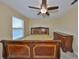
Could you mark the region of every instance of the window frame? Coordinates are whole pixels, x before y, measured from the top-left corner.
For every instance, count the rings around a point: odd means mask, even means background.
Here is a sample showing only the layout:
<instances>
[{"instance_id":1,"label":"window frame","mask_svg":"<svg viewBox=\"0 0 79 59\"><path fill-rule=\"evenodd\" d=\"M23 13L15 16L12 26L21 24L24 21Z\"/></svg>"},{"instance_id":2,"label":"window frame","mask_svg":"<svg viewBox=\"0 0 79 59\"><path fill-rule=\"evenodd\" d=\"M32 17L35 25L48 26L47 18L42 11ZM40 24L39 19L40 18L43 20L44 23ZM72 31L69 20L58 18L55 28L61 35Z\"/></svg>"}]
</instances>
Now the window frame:
<instances>
[{"instance_id":1,"label":"window frame","mask_svg":"<svg viewBox=\"0 0 79 59\"><path fill-rule=\"evenodd\" d=\"M24 29L25 29L24 26L25 28L24 24L25 24L23 19L19 18L15 16L13 16L12 19L12 27L11 25L12 29L12 33L11 31L12 36L12 40L20 40L25 36ZM22 37L18 37L17 39L13 39L13 30L15 29L23 29L23 33ZM23 27L17 27L19 28L13 27L13 18L17 18L18 20L22 20L23 24L22 23Z\"/></svg>"}]
</instances>

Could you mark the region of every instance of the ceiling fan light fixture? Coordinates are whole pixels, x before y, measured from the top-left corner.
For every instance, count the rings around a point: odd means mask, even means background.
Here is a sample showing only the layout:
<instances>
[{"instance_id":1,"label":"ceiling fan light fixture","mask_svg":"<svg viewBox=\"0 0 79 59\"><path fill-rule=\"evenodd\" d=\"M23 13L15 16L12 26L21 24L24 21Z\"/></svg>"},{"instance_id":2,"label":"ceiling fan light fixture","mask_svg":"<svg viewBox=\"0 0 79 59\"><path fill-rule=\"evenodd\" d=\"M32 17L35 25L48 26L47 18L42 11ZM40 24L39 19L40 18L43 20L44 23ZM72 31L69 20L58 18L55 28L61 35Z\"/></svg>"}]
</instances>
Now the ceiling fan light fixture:
<instances>
[{"instance_id":1,"label":"ceiling fan light fixture","mask_svg":"<svg viewBox=\"0 0 79 59\"><path fill-rule=\"evenodd\" d=\"M41 13L46 13L47 11L47 9L43 8L41 9Z\"/></svg>"}]
</instances>

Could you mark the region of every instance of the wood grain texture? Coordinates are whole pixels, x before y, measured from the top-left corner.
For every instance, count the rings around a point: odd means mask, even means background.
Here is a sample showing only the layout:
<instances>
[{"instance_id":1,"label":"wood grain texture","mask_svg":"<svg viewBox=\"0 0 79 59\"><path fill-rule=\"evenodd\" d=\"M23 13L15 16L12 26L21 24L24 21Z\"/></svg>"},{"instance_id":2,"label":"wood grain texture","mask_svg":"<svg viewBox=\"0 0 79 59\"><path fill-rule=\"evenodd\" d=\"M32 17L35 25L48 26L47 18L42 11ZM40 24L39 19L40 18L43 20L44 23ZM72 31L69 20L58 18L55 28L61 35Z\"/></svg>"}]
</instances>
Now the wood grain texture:
<instances>
[{"instance_id":1,"label":"wood grain texture","mask_svg":"<svg viewBox=\"0 0 79 59\"><path fill-rule=\"evenodd\" d=\"M3 48L3 52L6 54L3 54L3 58L6 59L60 59L60 42L56 41L51 41L53 40L49 41L16 41L6 40L2 40ZM4 47L5 47L5 48L4 49Z\"/></svg>"},{"instance_id":2,"label":"wood grain texture","mask_svg":"<svg viewBox=\"0 0 79 59\"><path fill-rule=\"evenodd\" d=\"M35 27L31 28L31 34L47 34L48 36L49 32L49 28L43 27Z\"/></svg>"},{"instance_id":3,"label":"wood grain texture","mask_svg":"<svg viewBox=\"0 0 79 59\"><path fill-rule=\"evenodd\" d=\"M69 52L73 52L73 47L72 49L73 41L73 36L71 35L59 32L54 32L54 40L61 40L61 47L64 52L71 51Z\"/></svg>"}]
</instances>

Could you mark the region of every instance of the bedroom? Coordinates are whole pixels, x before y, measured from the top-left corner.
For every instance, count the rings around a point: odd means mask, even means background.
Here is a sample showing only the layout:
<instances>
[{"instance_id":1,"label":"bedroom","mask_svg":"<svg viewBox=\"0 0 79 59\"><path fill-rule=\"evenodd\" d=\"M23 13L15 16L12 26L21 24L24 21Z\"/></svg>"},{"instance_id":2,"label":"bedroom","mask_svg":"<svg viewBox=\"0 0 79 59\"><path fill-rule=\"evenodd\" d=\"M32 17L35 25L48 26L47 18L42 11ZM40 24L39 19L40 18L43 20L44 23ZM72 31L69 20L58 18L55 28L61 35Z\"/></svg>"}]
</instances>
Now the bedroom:
<instances>
[{"instance_id":1,"label":"bedroom","mask_svg":"<svg viewBox=\"0 0 79 59\"><path fill-rule=\"evenodd\" d=\"M29 18L20 13L20 11L17 11L8 5L0 1L0 40L7 39L12 39L12 17L15 16L19 18L24 20L25 24L25 29L24 27L25 31L24 33L26 37L27 36L30 34L30 28L33 27L48 27L49 29L49 33L52 38L53 38L53 32L61 32L73 35L74 36L73 45L73 49L75 54L78 55L78 49L77 51L78 47L77 48L78 45L78 43L77 32L78 34L77 30L78 32L77 27L77 19L78 21L77 17L78 19L77 14L78 13L77 11L78 9L77 10L77 6L78 8L77 3L70 7L70 9L64 13L61 17L49 19L50 16L45 16L47 17L42 19L38 18L37 19ZM0 53L2 52L2 51L0 48ZM1 48L2 48L1 45L2 46L0 43L0 47ZM0 58L2 58L1 54L0 55ZM34 12L36 11L34 10L33 10ZM35 12L34 14L36 14ZM24 6L25 8L25 5Z\"/></svg>"}]
</instances>

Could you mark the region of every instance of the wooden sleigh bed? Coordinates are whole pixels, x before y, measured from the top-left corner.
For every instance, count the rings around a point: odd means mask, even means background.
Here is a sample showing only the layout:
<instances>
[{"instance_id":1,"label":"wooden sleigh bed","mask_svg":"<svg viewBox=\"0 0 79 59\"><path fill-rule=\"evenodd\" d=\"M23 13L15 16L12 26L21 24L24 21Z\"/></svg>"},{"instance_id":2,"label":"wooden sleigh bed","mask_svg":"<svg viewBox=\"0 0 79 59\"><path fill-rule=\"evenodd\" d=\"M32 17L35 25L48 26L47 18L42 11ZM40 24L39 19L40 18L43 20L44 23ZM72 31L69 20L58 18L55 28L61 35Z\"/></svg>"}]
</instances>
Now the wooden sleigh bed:
<instances>
[{"instance_id":1,"label":"wooden sleigh bed","mask_svg":"<svg viewBox=\"0 0 79 59\"><path fill-rule=\"evenodd\" d=\"M35 40L25 40L19 41L5 40L1 40L1 42L3 45L3 53L2 54L4 55L2 55L4 59L60 59L60 42L59 41L51 40L42 41L40 40L41 41ZM31 31L32 36L34 34L48 34L49 36L49 28L41 27L35 27L37 28L32 28Z\"/></svg>"}]
</instances>

